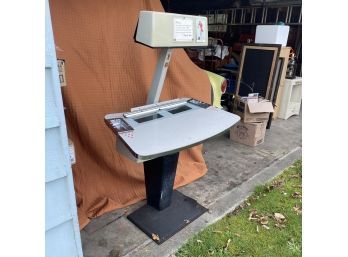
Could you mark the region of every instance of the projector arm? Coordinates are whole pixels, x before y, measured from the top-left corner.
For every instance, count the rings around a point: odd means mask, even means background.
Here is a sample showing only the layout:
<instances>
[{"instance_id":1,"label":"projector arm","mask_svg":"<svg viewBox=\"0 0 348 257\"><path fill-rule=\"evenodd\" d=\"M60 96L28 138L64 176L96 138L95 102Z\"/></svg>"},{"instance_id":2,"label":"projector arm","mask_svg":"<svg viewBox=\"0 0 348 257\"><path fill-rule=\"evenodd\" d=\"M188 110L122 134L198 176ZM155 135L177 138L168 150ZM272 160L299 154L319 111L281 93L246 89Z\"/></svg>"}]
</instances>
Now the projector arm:
<instances>
[{"instance_id":1,"label":"projector arm","mask_svg":"<svg viewBox=\"0 0 348 257\"><path fill-rule=\"evenodd\" d=\"M153 79L151 88L149 94L147 98L146 104L151 104L159 102L159 100L163 86L166 75L167 70L170 62L172 49L170 48L162 48L161 51L159 59L157 63L156 70Z\"/></svg>"}]
</instances>

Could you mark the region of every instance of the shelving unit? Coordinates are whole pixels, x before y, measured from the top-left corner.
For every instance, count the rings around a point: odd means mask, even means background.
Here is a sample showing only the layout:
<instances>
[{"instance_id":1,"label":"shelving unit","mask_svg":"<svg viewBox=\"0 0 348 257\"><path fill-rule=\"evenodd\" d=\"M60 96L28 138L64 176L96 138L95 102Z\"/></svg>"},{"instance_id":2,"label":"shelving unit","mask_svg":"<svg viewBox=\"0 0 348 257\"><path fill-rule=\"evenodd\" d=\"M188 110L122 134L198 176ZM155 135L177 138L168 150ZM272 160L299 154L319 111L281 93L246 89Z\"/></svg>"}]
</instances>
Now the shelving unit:
<instances>
[{"instance_id":1,"label":"shelving unit","mask_svg":"<svg viewBox=\"0 0 348 257\"><path fill-rule=\"evenodd\" d=\"M260 25L275 24L280 21L284 22L287 25L302 25L302 5L288 5L284 6L261 6L245 7L228 9L214 10L209 10L204 13L199 14L208 17L209 31L227 31L227 26L246 25Z\"/></svg>"}]
</instances>

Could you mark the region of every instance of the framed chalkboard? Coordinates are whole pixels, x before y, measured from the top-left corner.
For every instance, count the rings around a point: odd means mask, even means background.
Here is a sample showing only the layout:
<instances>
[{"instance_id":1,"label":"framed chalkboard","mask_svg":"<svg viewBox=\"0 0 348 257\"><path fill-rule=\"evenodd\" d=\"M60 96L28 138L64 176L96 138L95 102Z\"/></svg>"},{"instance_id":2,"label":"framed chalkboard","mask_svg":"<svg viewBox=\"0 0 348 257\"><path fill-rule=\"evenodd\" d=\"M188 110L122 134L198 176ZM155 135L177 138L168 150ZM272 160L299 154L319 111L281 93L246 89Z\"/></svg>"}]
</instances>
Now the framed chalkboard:
<instances>
[{"instance_id":1,"label":"framed chalkboard","mask_svg":"<svg viewBox=\"0 0 348 257\"><path fill-rule=\"evenodd\" d=\"M236 87L236 95L241 96L248 96L249 93L257 93L266 99L270 99L272 94L272 87L276 68L279 55L281 49L281 45L265 44L248 44L243 46L243 49L241 57L240 69Z\"/></svg>"}]
</instances>

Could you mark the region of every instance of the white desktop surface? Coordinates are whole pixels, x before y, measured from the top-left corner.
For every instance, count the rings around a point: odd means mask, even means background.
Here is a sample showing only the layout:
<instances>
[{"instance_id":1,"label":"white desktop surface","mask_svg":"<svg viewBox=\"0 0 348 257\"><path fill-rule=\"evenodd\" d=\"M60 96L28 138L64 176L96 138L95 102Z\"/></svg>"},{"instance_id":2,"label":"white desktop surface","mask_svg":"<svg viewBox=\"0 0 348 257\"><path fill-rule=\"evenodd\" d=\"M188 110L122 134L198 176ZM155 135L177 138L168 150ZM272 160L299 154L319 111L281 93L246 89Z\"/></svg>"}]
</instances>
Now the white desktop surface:
<instances>
[{"instance_id":1,"label":"white desktop surface","mask_svg":"<svg viewBox=\"0 0 348 257\"><path fill-rule=\"evenodd\" d=\"M148 160L176 152L191 147L200 143L223 132L228 129L240 120L239 116L211 106L206 109L202 108L196 108L173 115L165 116L161 118L137 124L132 132L119 133L118 135L128 149L131 150L132 154L138 162Z\"/></svg>"}]
</instances>

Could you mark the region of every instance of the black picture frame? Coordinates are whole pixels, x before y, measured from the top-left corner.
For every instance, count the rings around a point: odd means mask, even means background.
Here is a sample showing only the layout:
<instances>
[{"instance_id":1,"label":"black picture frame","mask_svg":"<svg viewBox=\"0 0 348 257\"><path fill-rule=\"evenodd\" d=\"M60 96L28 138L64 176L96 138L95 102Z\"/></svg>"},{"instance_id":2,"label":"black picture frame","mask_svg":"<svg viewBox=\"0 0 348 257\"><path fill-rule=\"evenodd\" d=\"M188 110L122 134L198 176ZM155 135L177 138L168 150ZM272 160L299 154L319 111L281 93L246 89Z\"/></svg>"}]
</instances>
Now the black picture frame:
<instances>
[{"instance_id":1,"label":"black picture frame","mask_svg":"<svg viewBox=\"0 0 348 257\"><path fill-rule=\"evenodd\" d=\"M254 43L252 44L245 44L242 49L240 66L239 73L237 81L236 90L236 95L241 97L244 96L248 96L248 93L257 93L264 98L272 101L272 96L274 92L273 86L275 78L277 65L282 45L278 44L258 44Z\"/></svg>"}]
</instances>

